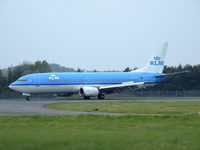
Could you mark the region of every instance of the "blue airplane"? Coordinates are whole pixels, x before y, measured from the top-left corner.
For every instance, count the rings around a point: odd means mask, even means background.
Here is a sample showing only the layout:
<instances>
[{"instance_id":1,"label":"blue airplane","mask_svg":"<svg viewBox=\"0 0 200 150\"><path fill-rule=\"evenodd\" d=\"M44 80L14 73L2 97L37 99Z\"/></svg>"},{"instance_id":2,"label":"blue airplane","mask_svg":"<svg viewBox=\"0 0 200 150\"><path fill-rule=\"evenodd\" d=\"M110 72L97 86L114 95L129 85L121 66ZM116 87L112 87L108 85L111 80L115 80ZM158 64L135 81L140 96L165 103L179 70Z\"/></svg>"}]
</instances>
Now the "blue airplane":
<instances>
[{"instance_id":1,"label":"blue airplane","mask_svg":"<svg viewBox=\"0 0 200 150\"><path fill-rule=\"evenodd\" d=\"M30 100L31 93L48 93L55 94L58 96L70 96L73 94L79 93L84 99L88 99L91 97L96 97L99 99L104 99L106 94L110 94L122 89L126 88L130 88L134 90L139 88L143 88L154 85L165 80L167 75L180 74L176 73L166 74L162 73L168 44L169 43L165 42L161 43L156 53L153 55L145 66L139 69L135 70L131 72L111 72L87 73L89 72L81 73L41 73L26 75L21 77L16 81L9 85L9 88L17 92L21 92L23 96L26 96L26 100Z\"/></svg>"}]
</instances>

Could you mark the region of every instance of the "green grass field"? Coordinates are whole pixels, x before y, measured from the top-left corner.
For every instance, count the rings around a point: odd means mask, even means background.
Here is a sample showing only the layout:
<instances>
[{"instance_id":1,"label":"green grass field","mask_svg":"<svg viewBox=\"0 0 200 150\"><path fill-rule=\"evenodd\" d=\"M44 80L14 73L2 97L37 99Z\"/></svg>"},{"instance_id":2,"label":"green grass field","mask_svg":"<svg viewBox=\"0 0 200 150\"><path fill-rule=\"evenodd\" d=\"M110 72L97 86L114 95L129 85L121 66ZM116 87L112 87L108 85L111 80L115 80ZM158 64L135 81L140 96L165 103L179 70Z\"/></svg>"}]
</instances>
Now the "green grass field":
<instances>
[{"instance_id":1,"label":"green grass field","mask_svg":"<svg viewBox=\"0 0 200 150\"><path fill-rule=\"evenodd\" d=\"M198 111L200 111L200 101L160 101L156 102L144 101L132 101L126 102L128 101L120 102L89 102L85 103L81 102L68 103L64 102L59 103L55 103L47 105L46 107L53 109L60 110L69 110L84 111L89 112L93 111L94 107L100 109L97 111L102 112L123 113L127 113L129 114L133 113L142 114L187 114L185 115L192 114L197 114Z\"/></svg>"},{"instance_id":2,"label":"green grass field","mask_svg":"<svg viewBox=\"0 0 200 150\"><path fill-rule=\"evenodd\" d=\"M5 150L37 150L35 149L44 150L65 150L69 149L82 150L128 150L132 149L147 150L153 150L157 149L168 150L195 150L200 149L200 118L195 115L178 117L171 117L135 116L127 116L115 117L105 116L83 115L78 116L54 116L50 117L46 116L18 117L8 117L10 116L0 117L0 149Z\"/></svg>"},{"instance_id":3,"label":"green grass field","mask_svg":"<svg viewBox=\"0 0 200 150\"><path fill-rule=\"evenodd\" d=\"M123 104L116 102L113 106L109 106L109 112L111 107L115 110L119 108L127 113L135 111L134 109L130 111L129 108L136 104L137 107L144 107L146 111L141 111L142 109L137 108L137 113L155 113L157 112L170 114L175 112L175 108L179 109L176 113L188 114L184 116L140 116L128 115L116 117L117 116L89 115L67 116L0 116L0 150L128 150L132 149L141 150L196 150L200 149L200 117L195 112L200 108L198 102L185 103L181 102L175 102L174 104L162 102L156 102L158 103L150 102L130 103L125 102L126 106L122 106ZM89 109L85 105L88 103L75 103L84 108L81 110ZM104 103L101 103L101 106L108 105L108 101ZM175 107L173 110L170 106ZM74 103L70 103L71 106ZM89 102L88 105L92 105ZM171 111L167 111L168 108ZM166 107L166 109L162 111Z\"/></svg>"}]
</instances>

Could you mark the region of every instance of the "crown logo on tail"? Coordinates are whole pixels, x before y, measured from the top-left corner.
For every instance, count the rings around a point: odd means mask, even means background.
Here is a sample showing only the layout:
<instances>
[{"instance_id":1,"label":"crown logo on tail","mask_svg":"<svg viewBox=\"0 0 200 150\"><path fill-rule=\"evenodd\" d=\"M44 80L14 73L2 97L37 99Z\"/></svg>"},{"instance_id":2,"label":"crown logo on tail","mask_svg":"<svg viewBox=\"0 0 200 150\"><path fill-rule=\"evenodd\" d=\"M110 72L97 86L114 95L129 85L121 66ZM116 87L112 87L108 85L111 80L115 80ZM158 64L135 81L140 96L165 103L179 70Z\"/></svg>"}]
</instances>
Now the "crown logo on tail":
<instances>
[{"instance_id":1,"label":"crown logo on tail","mask_svg":"<svg viewBox=\"0 0 200 150\"><path fill-rule=\"evenodd\" d=\"M155 58L154 56L154 60L160 60L161 57L156 56Z\"/></svg>"}]
</instances>

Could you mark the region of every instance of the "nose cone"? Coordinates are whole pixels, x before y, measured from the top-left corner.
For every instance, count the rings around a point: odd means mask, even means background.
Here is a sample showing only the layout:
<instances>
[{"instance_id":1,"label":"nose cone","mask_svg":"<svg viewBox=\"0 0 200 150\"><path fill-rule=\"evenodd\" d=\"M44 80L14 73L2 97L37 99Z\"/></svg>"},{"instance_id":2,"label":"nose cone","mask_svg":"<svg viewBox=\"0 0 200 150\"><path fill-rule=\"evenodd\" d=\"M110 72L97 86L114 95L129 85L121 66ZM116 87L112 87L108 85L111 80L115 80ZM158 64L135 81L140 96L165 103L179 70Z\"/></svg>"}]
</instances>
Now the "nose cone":
<instances>
[{"instance_id":1,"label":"nose cone","mask_svg":"<svg viewBox=\"0 0 200 150\"><path fill-rule=\"evenodd\" d=\"M11 90L14 90L14 85L13 84L14 82L10 84L9 87Z\"/></svg>"},{"instance_id":2,"label":"nose cone","mask_svg":"<svg viewBox=\"0 0 200 150\"><path fill-rule=\"evenodd\" d=\"M16 81L12 83L9 85L9 87L10 89L17 92L21 92L21 87L19 86L20 84Z\"/></svg>"}]
</instances>

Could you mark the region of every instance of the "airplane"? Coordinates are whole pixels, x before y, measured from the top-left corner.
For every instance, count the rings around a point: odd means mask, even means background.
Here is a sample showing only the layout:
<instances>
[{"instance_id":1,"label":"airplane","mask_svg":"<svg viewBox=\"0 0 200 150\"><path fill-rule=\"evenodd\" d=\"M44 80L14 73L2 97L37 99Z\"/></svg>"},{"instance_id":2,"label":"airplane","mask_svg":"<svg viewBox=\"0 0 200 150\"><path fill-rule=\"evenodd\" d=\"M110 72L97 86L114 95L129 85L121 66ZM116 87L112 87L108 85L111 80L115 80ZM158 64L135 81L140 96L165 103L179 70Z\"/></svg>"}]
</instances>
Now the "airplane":
<instances>
[{"instance_id":1,"label":"airplane","mask_svg":"<svg viewBox=\"0 0 200 150\"><path fill-rule=\"evenodd\" d=\"M85 99L90 99L90 97L96 97L99 99L104 99L106 94L111 94L121 89L127 88L131 88L133 91L140 88L145 88L149 86L153 86L157 83L164 81L168 75L172 75L181 73L183 72L164 74L166 73L162 73L164 67L167 48L168 46L168 42L162 42L156 52L150 59L145 66L136 70L129 72L95 72L73 73L39 73L26 75L21 77L16 81L10 84L9 88L15 91L20 92L26 97L26 100L30 100L31 93L43 93L54 94L58 96L70 96L74 94L78 93Z\"/></svg>"}]
</instances>

